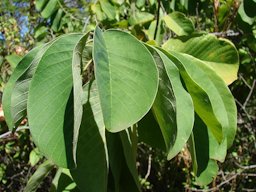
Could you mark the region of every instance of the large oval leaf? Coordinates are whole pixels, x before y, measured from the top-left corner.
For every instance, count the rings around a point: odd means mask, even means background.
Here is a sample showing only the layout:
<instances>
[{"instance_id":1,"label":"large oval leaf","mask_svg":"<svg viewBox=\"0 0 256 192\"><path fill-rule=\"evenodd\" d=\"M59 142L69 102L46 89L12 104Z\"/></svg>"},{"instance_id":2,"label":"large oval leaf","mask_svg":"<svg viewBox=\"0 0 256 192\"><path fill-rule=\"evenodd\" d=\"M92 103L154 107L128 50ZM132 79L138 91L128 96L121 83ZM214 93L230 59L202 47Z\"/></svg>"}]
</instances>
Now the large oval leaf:
<instances>
[{"instance_id":1,"label":"large oval leaf","mask_svg":"<svg viewBox=\"0 0 256 192\"><path fill-rule=\"evenodd\" d=\"M185 53L193 56L203 61L203 63L209 66L219 75L223 78L226 84L230 84L237 79L237 75L239 62L238 53L234 45L230 41L221 38L219 39L213 35L204 35L196 37L169 39L163 46L163 48L168 51L175 51Z\"/></svg>"},{"instance_id":2,"label":"large oval leaf","mask_svg":"<svg viewBox=\"0 0 256 192\"><path fill-rule=\"evenodd\" d=\"M106 146L105 131L105 127L103 122L103 118L99 100L98 92L95 81L91 83L86 85L84 89L84 109L82 121L79 133L77 148L77 168L70 171L73 178L76 183L81 190L81 191L98 192L103 192L107 191L108 164L108 158Z\"/></svg>"},{"instance_id":3,"label":"large oval leaf","mask_svg":"<svg viewBox=\"0 0 256 192\"><path fill-rule=\"evenodd\" d=\"M29 67L34 59L35 56L39 51L41 47L37 47L32 50L22 58L22 59L15 69L10 78L4 90L3 97L3 110L5 115L5 119L8 126L11 131L16 123L16 122L13 121L13 117L11 111L12 107L11 106L11 98L14 87L16 82Z\"/></svg>"},{"instance_id":4,"label":"large oval leaf","mask_svg":"<svg viewBox=\"0 0 256 192\"><path fill-rule=\"evenodd\" d=\"M28 97L29 87L32 77L34 74L38 64L42 56L49 46L49 44L41 47L41 48L35 56L29 67L24 72L17 80L13 89L11 97L11 112L13 119L13 120L16 124L17 127L19 123L27 114L27 101Z\"/></svg>"},{"instance_id":5,"label":"large oval leaf","mask_svg":"<svg viewBox=\"0 0 256 192\"><path fill-rule=\"evenodd\" d=\"M157 63L160 78L159 83L158 93L153 106L153 110L162 132L166 145L168 153L167 159L170 159L176 156L182 149L185 145L190 136L193 127L194 119L194 110L192 100L190 96L183 87L182 85L178 68L175 65L166 55L159 50L154 50L157 52L154 56Z\"/></svg>"},{"instance_id":6,"label":"large oval leaf","mask_svg":"<svg viewBox=\"0 0 256 192\"><path fill-rule=\"evenodd\" d=\"M210 100L208 101L211 103L214 115L218 121L221 125L223 133L223 143L226 137L227 140L227 145L229 148L232 144L235 136L237 125L237 121L236 119L237 115L237 111L234 99L230 91L221 78L210 68L205 65L199 60L191 56L185 54L171 53L176 56L174 57L178 58L186 69L187 73L189 73L192 78L207 94ZM210 128L212 133L214 134L214 127L211 127L209 123L202 115L199 111L197 106L196 111L206 124ZM189 83L185 81L186 85L190 93L194 93L194 87L189 88ZM197 100L195 95L191 94L193 100ZM205 102L201 103L201 107L205 107L203 105Z\"/></svg>"},{"instance_id":7,"label":"large oval leaf","mask_svg":"<svg viewBox=\"0 0 256 192\"><path fill-rule=\"evenodd\" d=\"M82 88L78 88L81 83L80 70L78 71L80 64L79 54L83 51L78 49L82 47L79 43L84 43L88 35L76 34L68 34L70 35L65 35L56 40L47 50L42 57L39 63L30 85L28 100L28 118L29 120L31 133L34 141L38 146L41 152L48 158L61 167L75 167L75 152L78 133L78 129L80 125L82 114L82 107L81 102ZM73 100L73 94L77 97ZM73 93L72 91L72 87L74 87Z\"/></svg>"},{"instance_id":8,"label":"large oval leaf","mask_svg":"<svg viewBox=\"0 0 256 192\"><path fill-rule=\"evenodd\" d=\"M107 129L112 132L117 132L127 128L128 127L137 122L148 112L155 98L158 85L158 72L153 58L150 53L142 43L141 43L135 38L127 33L116 30L109 30L103 33L98 27L95 29L94 40L93 57L95 65L95 72L97 84L99 92L100 100L103 113L104 122Z\"/></svg>"},{"instance_id":9,"label":"large oval leaf","mask_svg":"<svg viewBox=\"0 0 256 192\"><path fill-rule=\"evenodd\" d=\"M220 79L218 86L226 87L225 83L222 81L218 75L208 67L202 68L203 64L197 59L191 56L184 54L173 52L171 52L175 64L179 67L182 77L191 96L197 113L211 131L219 143L223 141L225 137L223 129L229 130L228 110L227 110L222 97L223 92L222 94L219 90L216 85L205 71L206 70L210 70L211 75L216 79ZM233 100L232 95L229 99Z\"/></svg>"}]
</instances>

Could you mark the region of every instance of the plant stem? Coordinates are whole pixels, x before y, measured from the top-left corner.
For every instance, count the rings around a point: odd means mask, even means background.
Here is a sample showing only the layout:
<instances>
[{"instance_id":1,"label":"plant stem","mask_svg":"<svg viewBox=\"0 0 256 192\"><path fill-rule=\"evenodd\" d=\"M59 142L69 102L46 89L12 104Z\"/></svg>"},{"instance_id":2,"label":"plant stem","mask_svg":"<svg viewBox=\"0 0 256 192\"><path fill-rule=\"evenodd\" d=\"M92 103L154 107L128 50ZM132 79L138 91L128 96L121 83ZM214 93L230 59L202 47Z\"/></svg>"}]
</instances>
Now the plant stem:
<instances>
[{"instance_id":1,"label":"plant stem","mask_svg":"<svg viewBox=\"0 0 256 192\"><path fill-rule=\"evenodd\" d=\"M154 40L156 40L156 39L158 28L160 16L160 6L161 8L160 0L158 0L158 7L157 12L157 16L156 20L157 18L156 22L156 26L154 34Z\"/></svg>"},{"instance_id":2,"label":"plant stem","mask_svg":"<svg viewBox=\"0 0 256 192\"><path fill-rule=\"evenodd\" d=\"M11 131L9 131L5 133L0 135L0 139L2 139L8 137L12 134L14 133ZM26 129L30 129L29 128L28 126L21 126L23 127L19 127L15 132Z\"/></svg>"},{"instance_id":3,"label":"plant stem","mask_svg":"<svg viewBox=\"0 0 256 192\"><path fill-rule=\"evenodd\" d=\"M134 158L136 159L134 159L136 162L137 152L138 137L137 135L137 124L133 124L135 125L131 126L130 137L132 145L132 149Z\"/></svg>"}]
</instances>

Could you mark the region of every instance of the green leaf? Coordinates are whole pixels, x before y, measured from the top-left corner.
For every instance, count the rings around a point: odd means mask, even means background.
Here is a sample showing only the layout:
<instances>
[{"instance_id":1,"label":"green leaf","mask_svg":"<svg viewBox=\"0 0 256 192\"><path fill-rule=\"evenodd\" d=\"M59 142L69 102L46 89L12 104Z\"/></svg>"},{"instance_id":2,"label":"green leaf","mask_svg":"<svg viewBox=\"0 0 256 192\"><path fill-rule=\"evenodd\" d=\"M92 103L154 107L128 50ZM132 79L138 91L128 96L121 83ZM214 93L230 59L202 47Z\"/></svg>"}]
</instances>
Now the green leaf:
<instances>
[{"instance_id":1,"label":"green leaf","mask_svg":"<svg viewBox=\"0 0 256 192\"><path fill-rule=\"evenodd\" d=\"M77 165L76 169L71 170L71 174L79 188L83 191L98 192L102 192L107 191L108 164L107 150L105 145L106 141L105 136L105 126L104 126L102 114L98 92L95 81L91 83L86 85L84 91L84 109L82 121L80 129L77 147Z\"/></svg>"},{"instance_id":2,"label":"green leaf","mask_svg":"<svg viewBox=\"0 0 256 192\"><path fill-rule=\"evenodd\" d=\"M51 27L54 32L58 32L61 28L62 27L62 23L61 20L64 14L64 11L61 9L59 9L54 17L52 24L52 25Z\"/></svg>"},{"instance_id":3,"label":"green leaf","mask_svg":"<svg viewBox=\"0 0 256 192\"><path fill-rule=\"evenodd\" d=\"M180 77L179 70L171 60L163 53L159 50L155 49L156 53L154 55L156 62L158 66L159 74L160 78L159 83L158 93L153 106L153 111L155 115L161 129L165 142L168 154L167 158L170 160L178 154L182 149L185 145L190 136L193 127L194 119L194 110L192 100L190 96L183 87Z\"/></svg>"},{"instance_id":4,"label":"green leaf","mask_svg":"<svg viewBox=\"0 0 256 192\"><path fill-rule=\"evenodd\" d=\"M159 46L162 42L164 37L165 31L165 29L163 25L163 21L161 20L160 19L160 24L159 24L155 40ZM145 31L146 35L147 35L149 40L154 40L154 36L156 28L156 21L152 21L150 25L148 30Z\"/></svg>"},{"instance_id":5,"label":"green leaf","mask_svg":"<svg viewBox=\"0 0 256 192\"><path fill-rule=\"evenodd\" d=\"M38 11L41 11L49 0L36 0L35 2L35 6Z\"/></svg>"},{"instance_id":6,"label":"green leaf","mask_svg":"<svg viewBox=\"0 0 256 192\"><path fill-rule=\"evenodd\" d=\"M198 60L190 56L183 54L171 52L171 55L168 55L177 66L179 69L182 77L185 83L187 89L191 96L193 100L195 110L200 117L205 123L212 132L215 137L220 144L223 138L222 127L227 125L227 115L224 106L223 102L215 86L209 78L204 72L204 71L197 66ZM213 71L212 74L218 77ZM221 124L221 120L223 121L223 125Z\"/></svg>"},{"instance_id":7,"label":"green leaf","mask_svg":"<svg viewBox=\"0 0 256 192\"><path fill-rule=\"evenodd\" d=\"M208 95L213 109L214 114L222 127L223 135L224 135L223 140L227 139L227 147L230 147L232 145L235 135L237 127L237 111L234 99L229 89L218 75L203 63L199 60L188 55L180 54L181 55L180 60L187 69L191 75L193 75L198 85L204 89ZM198 115L204 120L207 125L211 130L216 139L216 136L213 131L214 127L210 127L206 122L206 119L202 118L202 114ZM203 77L204 81L200 81ZM182 56L185 60L181 59ZM199 113L196 108L197 113ZM194 99L192 95L193 101ZM193 63L193 65L190 64ZM202 104L203 105L204 101Z\"/></svg>"},{"instance_id":8,"label":"green leaf","mask_svg":"<svg viewBox=\"0 0 256 192\"><path fill-rule=\"evenodd\" d=\"M140 189L139 181L138 178L138 174L136 166L136 151L133 150L136 149L137 149L137 143L133 143L132 141L131 134L132 134L129 130L131 129L127 129L119 133L120 135L121 140L123 148L123 151L125 158L126 163L128 168L135 183L137 187L136 190ZM135 133L136 135L137 138L137 133ZM131 190L129 191L133 191L135 190ZM133 131L135 131L134 129Z\"/></svg>"},{"instance_id":9,"label":"green leaf","mask_svg":"<svg viewBox=\"0 0 256 192\"><path fill-rule=\"evenodd\" d=\"M145 12L141 12L137 10L138 11L136 11L132 14L128 20L129 24L133 26L134 25L139 25L152 21L154 19L154 15L150 14L152 13Z\"/></svg>"},{"instance_id":10,"label":"green leaf","mask_svg":"<svg viewBox=\"0 0 256 192\"><path fill-rule=\"evenodd\" d=\"M16 69L15 68L20 61L21 61L21 57L15 54L12 54L5 57L5 58L9 64L10 64L12 69Z\"/></svg>"},{"instance_id":11,"label":"green leaf","mask_svg":"<svg viewBox=\"0 0 256 192\"><path fill-rule=\"evenodd\" d=\"M251 0L245 0L247 1L242 1L239 7L238 12L239 16L241 17L242 21L250 25L251 25L256 21L256 17L254 13L254 15L250 15L250 12L248 8L251 8L253 11L251 13L255 12L254 11L253 6L254 7L256 7L256 2L254 2Z\"/></svg>"},{"instance_id":12,"label":"green leaf","mask_svg":"<svg viewBox=\"0 0 256 192\"><path fill-rule=\"evenodd\" d=\"M183 13L177 12L172 12L171 14L164 16L163 20L165 21L167 27L170 29L179 36L186 36L192 34L194 31L194 26L191 20L184 15Z\"/></svg>"},{"instance_id":13,"label":"green leaf","mask_svg":"<svg viewBox=\"0 0 256 192\"><path fill-rule=\"evenodd\" d=\"M35 148L30 152L29 157L29 163L32 165L30 166L35 166L39 161L42 157L38 149L39 148Z\"/></svg>"},{"instance_id":14,"label":"green leaf","mask_svg":"<svg viewBox=\"0 0 256 192\"><path fill-rule=\"evenodd\" d=\"M155 147L165 151L166 149L166 147L164 139L160 128L154 117L152 110L150 110L138 123L138 138L140 142L143 142L151 146L151 147Z\"/></svg>"},{"instance_id":15,"label":"green leaf","mask_svg":"<svg viewBox=\"0 0 256 192\"><path fill-rule=\"evenodd\" d=\"M207 138L207 144L204 145L207 145L209 149L208 148L209 157L210 159L217 160L221 162L223 162L225 159L227 151L227 140L226 138L219 144L217 140L215 138L210 130L211 129L208 129L204 122L196 115L194 127L196 133L194 133L200 135L197 137L202 137Z\"/></svg>"},{"instance_id":16,"label":"green leaf","mask_svg":"<svg viewBox=\"0 0 256 192\"><path fill-rule=\"evenodd\" d=\"M145 0L138 0L136 2L136 6L139 8L143 8L141 7L145 6Z\"/></svg>"},{"instance_id":17,"label":"green leaf","mask_svg":"<svg viewBox=\"0 0 256 192\"><path fill-rule=\"evenodd\" d=\"M208 185L213 179L213 178L217 176L218 170L218 166L215 160L212 160L210 156L211 154L210 150L213 147L209 141L209 138L208 131L201 119L196 115L195 121L195 125L193 129L193 132L189 140L189 150L191 154L193 166L193 171L196 177L196 182L197 184L202 186L204 185Z\"/></svg>"},{"instance_id":18,"label":"green leaf","mask_svg":"<svg viewBox=\"0 0 256 192\"><path fill-rule=\"evenodd\" d=\"M117 132L123 130L137 122L147 113L152 105L156 95L158 84L158 74L156 66L152 56L145 46L132 36L124 32L116 30L109 30L103 33L97 26L94 36L93 58L95 65L95 73L103 115L105 127L112 132Z\"/></svg>"},{"instance_id":19,"label":"green leaf","mask_svg":"<svg viewBox=\"0 0 256 192\"><path fill-rule=\"evenodd\" d=\"M104 13L101 9L101 7L99 3L95 3L97 4L92 4L91 7L92 12L96 15L97 20L102 21L106 19L106 15Z\"/></svg>"},{"instance_id":20,"label":"green leaf","mask_svg":"<svg viewBox=\"0 0 256 192\"><path fill-rule=\"evenodd\" d=\"M125 131L122 132L123 136L121 141L120 133L111 133L107 132L106 137L107 135L107 142L109 158L110 170L110 174L108 187L108 191L123 192L140 192L139 185L138 187L138 182L137 173L135 173L134 166L136 169L136 164L132 164L135 162L134 161L132 154L132 148L128 143L130 142L125 139L129 139L124 135L128 133ZM127 150L127 152L124 151Z\"/></svg>"},{"instance_id":21,"label":"green leaf","mask_svg":"<svg viewBox=\"0 0 256 192\"><path fill-rule=\"evenodd\" d=\"M111 2L115 4L121 5L126 1L124 0L111 0Z\"/></svg>"},{"instance_id":22,"label":"green leaf","mask_svg":"<svg viewBox=\"0 0 256 192\"><path fill-rule=\"evenodd\" d=\"M58 2L58 0L49 0L42 11L41 12L42 17L44 18L48 18L56 11L58 7L57 8Z\"/></svg>"},{"instance_id":23,"label":"green leaf","mask_svg":"<svg viewBox=\"0 0 256 192\"><path fill-rule=\"evenodd\" d=\"M244 4L244 10L248 16L253 18L254 16L254 21L256 21L256 17L255 13L256 7L256 0L247 0L240 2Z\"/></svg>"},{"instance_id":24,"label":"green leaf","mask_svg":"<svg viewBox=\"0 0 256 192\"><path fill-rule=\"evenodd\" d=\"M196 181L195 181L198 185L203 186L205 186L211 183L216 176L217 176L218 172L218 165L216 161L210 159L207 164L207 166L205 170L201 172L201 174L196 177Z\"/></svg>"},{"instance_id":25,"label":"green leaf","mask_svg":"<svg viewBox=\"0 0 256 192\"><path fill-rule=\"evenodd\" d=\"M188 54L193 56L203 61L204 64L210 66L217 74L223 78L226 84L230 84L237 79L237 75L239 64L238 52L233 44L229 41L221 38L219 39L213 35L206 34L204 35L195 37L170 39L163 46L164 49L168 51L175 51Z\"/></svg>"},{"instance_id":26,"label":"green leaf","mask_svg":"<svg viewBox=\"0 0 256 192\"><path fill-rule=\"evenodd\" d=\"M60 37L50 45L42 57L39 63L30 85L28 100L28 117L30 125L30 130L34 141L42 153L48 158L61 167L75 167L75 155L79 129L82 116L82 96L83 92L82 87L82 80L80 75L81 71L81 57L82 49L89 34L69 34Z\"/></svg>"},{"instance_id":27,"label":"green leaf","mask_svg":"<svg viewBox=\"0 0 256 192\"><path fill-rule=\"evenodd\" d=\"M110 20L114 20L116 16L115 8L109 1L105 0L101 0L100 1L99 0L101 7L103 11L107 16Z\"/></svg>"},{"instance_id":28,"label":"green leaf","mask_svg":"<svg viewBox=\"0 0 256 192\"><path fill-rule=\"evenodd\" d=\"M48 28L44 26L41 26L37 28L36 27L34 37L39 40L43 39L47 34L48 30Z\"/></svg>"},{"instance_id":29,"label":"green leaf","mask_svg":"<svg viewBox=\"0 0 256 192\"><path fill-rule=\"evenodd\" d=\"M26 117L27 113L27 103L29 87L32 77L34 74L38 64L42 56L49 46L50 44L46 45L43 45L37 53L27 69L26 69L16 81L12 91L11 100L11 113L13 121L16 127L19 125L22 120Z\"/></svg>"},{"instance_id":30,"label":"green leaf","mask_svg":"<svg viewBox=\"0 0 256 192\"><path fill-rule=\"evenodd\" d=\"M47 160L37 168L36 172L31 176L24 190L24 192L36 192L42 181L46 178L50 171L54 168L54 164L51 162Z\"/></svg>"},{"instance_id":31,"label":"green leaf","mask_svg":"<svg viewBox=\"0 0 256 192\"><path fill-rule=\"evenodd\" d=\"M41 48L42 47L37 47L32 50L22 58L22 59L13 72L7 84L6 85L4 90L2 104L3 102L3 110L5 115L5 119L8 126L11 131L14 127L16 122L13 122L13 118L11 110L11 99L12 95L15 85L16 81L18 80L31 64L31 63L34 59L35 55L38 53Z\"/></svg>"},{"instance_id":32,"label":"green leaf","mask_svg":"<svg viewBox=\"0 0 256 192\"><path fill-rule=\"evenodd\" d=\"M80 191L77 187L75 182L74 182L70 173L68 169L60 168L59 168L56 173L53 179L52 184L50 190L50 192L78 192Z\"/></svg>"}]
</instances>

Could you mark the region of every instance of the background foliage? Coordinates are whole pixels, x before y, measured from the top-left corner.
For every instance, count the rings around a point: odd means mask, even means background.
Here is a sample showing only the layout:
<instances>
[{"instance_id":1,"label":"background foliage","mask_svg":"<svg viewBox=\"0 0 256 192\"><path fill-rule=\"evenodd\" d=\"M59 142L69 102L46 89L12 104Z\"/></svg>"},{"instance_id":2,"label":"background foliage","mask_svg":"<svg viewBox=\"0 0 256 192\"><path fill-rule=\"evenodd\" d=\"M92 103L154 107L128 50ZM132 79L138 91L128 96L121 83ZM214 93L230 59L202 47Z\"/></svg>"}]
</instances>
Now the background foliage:
<instances>
[{"instance_id":1,"label":"background foliage","mask_svg":"<svg viewBox=\"0 0 256 192\"><path fill-rule=\"evenodd\" d=\"M194 31L206 31L220 37L228 38L233 42L239 51L240 60L239 77L230 87L235 98L238 109L238 130L234 144L229 150L225 163L221 164L218 176L210 185L205 187L210 191L218 190L229 191L244 191L255 190L256 177L255 173L256 155L255 127L256 121L256 100L255 96L256 70L256 31L255 10L256 4L255 0L240 1L236 0L220 1L213 0L187 1L180 0L164 1L147 0L131 1L117 0L107 1L103 0L95 1L82 1L54 0L30 1L26 0L20 1L14 1L2 0L0 4L0 38L1 92L21 57L35 45L39 45L65 33L76 32L85 32L94 28L98 21L104 29L115 27L124 29L130 32L142 41L156 40L156 44L161 44L167 39L176 35L169 29L174 15L167 15L174 11L180 11L190 18L194 26L182 31L177 27L173 30L181 34L190 33ZM142 143L138 147L139 154L137 161L143 191L179 191L188 190L201 191L194 184L194 180L191 174L190 157L186 149L171 161L166 161L163 153ZM1 136L0 146L0 191L23 191L27 182L34 171L44 160L31 140L29 132L26 128L25 120L17 133ZM44 181L39 191L48 191L56 171L55 168ZM7 127L2 118L0 132L3 133L7 132ZM68 180L69 173L60 176ZM87 71L85 76L91 73Z\"/></svg>"}]
</instances>

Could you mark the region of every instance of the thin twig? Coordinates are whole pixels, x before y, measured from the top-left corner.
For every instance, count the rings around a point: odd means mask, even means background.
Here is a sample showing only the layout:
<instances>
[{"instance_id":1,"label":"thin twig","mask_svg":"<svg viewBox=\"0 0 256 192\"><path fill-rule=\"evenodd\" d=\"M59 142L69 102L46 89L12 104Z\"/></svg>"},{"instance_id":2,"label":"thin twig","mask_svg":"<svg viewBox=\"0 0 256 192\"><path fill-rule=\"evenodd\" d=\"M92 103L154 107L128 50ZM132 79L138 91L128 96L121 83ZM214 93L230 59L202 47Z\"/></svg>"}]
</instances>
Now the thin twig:
<instances>
[{"instance_id":1,"label":"thin twig","mask_svg":"<svg viewBox=\"0 0 256 192\"><path fill-rule=\"evenodd\" d=\"M250 192L256 192L256 189L254 189L242 188L243 191Z\"/></svg>"},{"instance_id":2,"label":"thin twig","mask_svg":"<svg viewBox=\"0 0 256 192\"><path fill-rule=\"evenodd\" d=\"M240 73L239 76L239 77L243 82L249 89L253 89L252 88L244 78Z\"/></svg>"},{"instance_id":3,"label":"thin twig","mask_svg":"<svg viewBox=\"0 0 256 192\"><path fill-rule=\"evenodd\" d=\"M8 137L14 133L11 131L9 131L5 133L0 135L0 139L2 139ZM17 128L16 132L27 129L29 129L29 127L27 126L23 126L18 128Z\"/></svg>"},{"instance_id":4,"label":"thin twig","mask_svg":"<svg viewBox=\"0 0 256 192\"><path fill-rule=\"evenodd\" d=\"M157 12L157 16L156 20L157 18L156 22L156 26L154 34L154 41L156 39L158 28L160 16L160 11L161 3L160 5L161 1L159 0L158 1L158 7Z\"/></svg>"},{"instance_id":5,"label":"thin twig","mask_svg":"<svg viewBox=\"0 0 256 192\"><path fill-rule=\"evenodd\" d=\"M69 17L75 20L80 21L82 20L82 19L75 17L65 9L61 2L58 0L58 3L60 7L64 12L65 13L69 16L71 16Z\"/></svg>"},{"instance_id":6,"label":"thin twig","mask_svg":"<svg viewBox=\"0 0 256 192\"><path fill-rule=\"evenodd\" d=\"M91 17L92 16L87 16L89 17L85 18L84 26L82 32L84 33L86 30L88 24Z\"/></svg>"},{"instance_id":7,"label":"thin twig","mask_svg":"<svg viewBox=\"0 0 256 192\"><path fill-rule=\"evenodd\" d=\"M199 2L197 2L196 9L196 23L198 31L202 30L201 29L200 27L199 16Z\"/></svg>"},{"instance_id":8,"label":"thin twig","mask_svg":"<svg viewBox=\"0 0 256 192\"><path fill-rule=\"evenodd\" d=\"M244 108L246 108L246 106L254 90L255 86L256 80L254 80L252 85L251 88L251 89L243 105Z\"/></svg>"},{"instance_id":9,"label":"thin twig","mask_svg":"<svg viewBox=\"0 0 256 192\"><path fill-rule=\"evenodd\" d=\"M235 162L234 161L235 165L244 170L252 169L256 169L256 165L252 165L246 166L241 165Z\"/></svg>"},{"instance_id":10,"label":"thin twig","mask_svg":"<svg viewBox=\"0 0 256 192\"><path fill-rule=\"evenodd\" d=\"M219 4L219 0L214 0L213 5L214 3L213 7L214 11L214 31L217 32L218 32L219 28L218 30L218 16Z\"/></svg>"},{"instance_id":11,"label":"thin twig","mask_svg":"<svg viewBox=\"0 0 256 192\"><path fill-rule=\"evenodd\" d=\"M222 186L228 183L232 180L236 178L239 174L240 173L236 173L236 174L232 176L226 180L219 184L215 187L207 189L200 189L190 188L189 190L197 192L209 192L217 190Z\"/></svg>"},{"instance_id":12,"label":"thin twig","mask_svg":"<svg viewBox=\"0 0 256 192\"><path fill-rule=\"evenodd\" d=\"M241 104L235 97L235 102L239 105L246 115L249 120L251 120L251 116L243 106L243 104Z\"/></svg>"},{"instance_id":13,"label":"thin twig","mask_svg":"<svg viewBox=\"0 0 256 192\"><path fill-rule=\"evenodd\" d=\"M144 178L146 181L149 176L151 171L151 168L152 156L150 153L148 160L148 167L147 172Z\"/></svg>"},{"instance_id":14,"label":"thin twig","mask_svg":"<svg viewBox=\"0 0 256 192\"><path fill-rule=\"evenodd\" d=\"M243 171L250 169L255 169L256 167L256 165L252 165L246 166L241 165L235 162L235 163L238 167L242 169L241 171L240 169L240 171L236 173L232 173L228 174L230 177L219 184L215 187L207 189L199 189L191 188L188 190L199 192L208 192L217 190L224 185L228 183L232 180L236 178L237 176L242 175L246 175L244 174L248 175L249 177L249 173L247 174L248 173L243 173ZM253 175L255 174L251 175L251 176L255 176Z\"/></svg>"}]
</instances>

